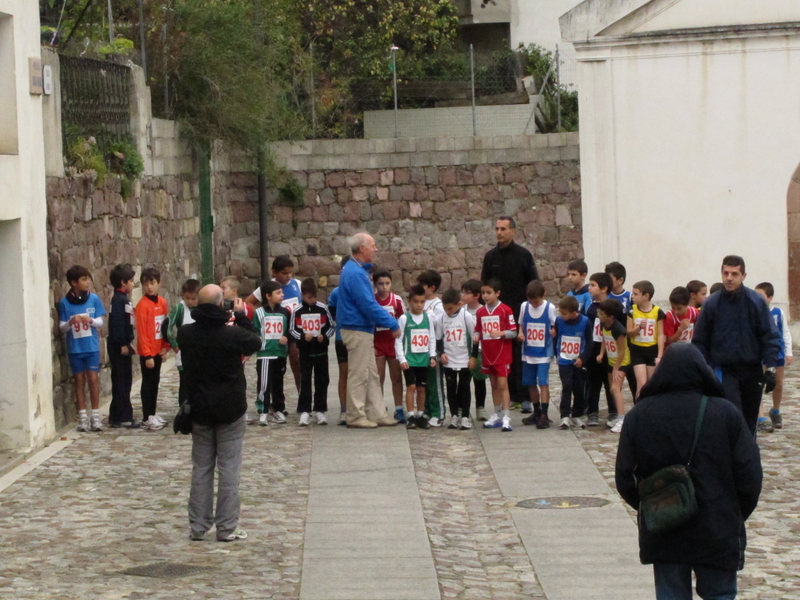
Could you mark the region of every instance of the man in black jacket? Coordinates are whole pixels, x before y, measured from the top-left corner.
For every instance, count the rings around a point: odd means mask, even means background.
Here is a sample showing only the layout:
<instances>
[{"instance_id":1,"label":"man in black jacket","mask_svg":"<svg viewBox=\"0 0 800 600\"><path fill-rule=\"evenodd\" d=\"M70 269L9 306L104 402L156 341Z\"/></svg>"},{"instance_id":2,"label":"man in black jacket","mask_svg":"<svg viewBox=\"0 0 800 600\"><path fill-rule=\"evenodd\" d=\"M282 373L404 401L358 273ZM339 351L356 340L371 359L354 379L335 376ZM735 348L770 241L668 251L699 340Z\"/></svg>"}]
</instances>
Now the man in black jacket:
<instances>
[{"instance_id":1,"label":"man in black jacket","mask_svg":"<svg viewBox=\"0 0 800 600\"><path fill-rule=\"evenodd\" d=\"M736 571L743 567L746 539L744 523L756 507L761 490L762 474L759 450L740 412L722 396L724 390L697 349L689 344L673 344L666 351L653 376L642 389L637 403L626 415L620 439L616 465L616 487L625 501L638 511L640 500L638 486L641 481L664 467L686 463L690 456L702 395L708 396L708 400L696 446L689 468L694 485L699 512L686 523L668 531L651 534L640 514L639 521L640 560L644 564L653 564L657 600L692 600L692 570L696 573L698 594L703 598L727 599L736 597Z\"/></svg>"},{"instance_id":2,"label":"man in black jacket","mask_svg":"<svg viewBox=\"0 0 800 600\"><path fill-rule=\"evenodd\" d=\"M775 373L778 359L782 348L782 339L769 312L769 307L759 294L743 285L746 275L744 260L740 256L730 255L723 258L722 271L723 289L709 297L704 304L694 329L693 343L701 352L710 366L715 369L724 389L723 396L733 403L743 414L750 430L755 435L759 409L762 397L762 383L766 385L763 391L769 393L775 388Z\"/></svg>"},{"instance_id":3,"label":"man in black jacket","mask_svg":"<svg viewBox=\"0 0 800 600\"><path fill-rule=\"evenodd\" d=\"M486 253L481 273L481 280L485 282L492 278L500 280L502 290L501 301L512 309L515 319L518 319L521 306L526 300L525 290L529 282L540 278L532 255L527 249L514 243L516 224L511 216L502 216L497 219L495 226L497 246ZM511 404L523 404L525 408L524 412L533 412L529 409L530 401L528 392L522 384L522 372L521 343L515 338L513 342L513 359L508 381Z\"/></svg>"},{"instance_id":4,"label":"man in black jacket","mask_svg":"<svg viewBox=\"0 0 800 600\"><path fill-rule=\"evenodd\" d=\"M226 542L246 538L247 534L238 527L240 505L239 490L239 477L246 420L246 384L241 356L249 356L260 349L262 341L243 311L242 301L238 298L234 307L235 326L227 327L231 314L223 308L223 292L219 286L209 285L201 289L198 295L198 306L191 311L196 323L183 326L178 330L177 339L181 352L192 426L192 477L189 503L190 539L202 541L206 533L215 523L217 540ZM219 469L216 514L213 505L213 489L215 468Z\"/></svg>"}]
</instances>

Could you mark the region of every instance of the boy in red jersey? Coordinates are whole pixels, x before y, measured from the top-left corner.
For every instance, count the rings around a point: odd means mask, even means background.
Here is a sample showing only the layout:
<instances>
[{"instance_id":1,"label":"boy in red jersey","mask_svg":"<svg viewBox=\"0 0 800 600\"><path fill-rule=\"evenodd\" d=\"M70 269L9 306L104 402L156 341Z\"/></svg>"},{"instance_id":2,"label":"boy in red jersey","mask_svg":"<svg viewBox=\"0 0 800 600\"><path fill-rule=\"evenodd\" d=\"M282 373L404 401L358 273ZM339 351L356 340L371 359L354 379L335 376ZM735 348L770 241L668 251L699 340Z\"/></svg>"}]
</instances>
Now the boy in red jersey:
<instances>
[{"instance_id":1,"label":"boy in red jersey","mask_svg":"<svg viewBox=\"0 0 800 600\"><path fill-rule=\"evenodd\" d=\"M694 326L699 316L699 309L691 305L691 294L687 287L680 286L673 289L669 297L669 301L671 305L671 310L667 312L663 327L664 327L665 345L676 343L691 343Z\"/></svg>"},{"instance_id":2,"label":"boy in red jersey","mask_svg":"<svg viewBox=\"0 0 800 600\"><path fill-rule=\"evenodd\" d=\"M476 366L478 351L478 342L480 343L483 362L481 371L489 376L495 405L495 413L484 423L484 427L491 428L502 427L503 433L512 431L509 414L510 400L508 385L508 377L512 360L512 340L517 336L517 329L513 311L499 300L501 292L500 282L496 279L490 279L481 286L481 294L486 305L477 310L474 338L475 343L470 361L470 369Z\"/></svg>"},{"instance_id":3,"label":"boy in red jersey","mask_svg":"<svg viewBox=\"0 0 800 600\"><path fill-rule=\"evenodd\" d=\"M403 389L402 372L395 353L395 340L391 331L385 328L375 328L374 341L376 360L382 390L385 380L386 368L388 364L395 409L394 419L401 423L406 423L402 402L403 398ZM379 305L383 307L390 315L397 319L405 312L403 300L392 292L392 281L390 272L385 269L379 269L373 272L373 282L377 291L375 297Z\"/></svg>"}]
</instances>

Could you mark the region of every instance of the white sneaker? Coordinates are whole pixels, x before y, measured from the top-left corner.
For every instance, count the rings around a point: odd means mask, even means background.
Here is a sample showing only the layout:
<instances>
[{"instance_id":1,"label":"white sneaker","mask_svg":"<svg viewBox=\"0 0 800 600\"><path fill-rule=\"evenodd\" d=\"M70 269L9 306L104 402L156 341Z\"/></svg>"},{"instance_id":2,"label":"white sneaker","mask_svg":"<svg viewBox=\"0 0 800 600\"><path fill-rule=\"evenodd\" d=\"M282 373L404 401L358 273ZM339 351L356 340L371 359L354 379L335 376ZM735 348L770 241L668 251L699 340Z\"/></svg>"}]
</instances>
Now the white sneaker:
<instances>
[{"instance_id":1,"label":"white sneaker","mask_svg":"<svg viewBox=\"0 0 800 600\"><path fill-rule=\"evenodd\" d=\"M477 414L477 419L480 421L487 421L487 417L486 412L484 407L479 407L476 412Z\"/></svg>"},{"instance_id":2,"label":"white sneaker","mask_svg":"<svg viewBox=\"0 0 800 600\"><path fill-rule=\"evenodd\" d=\"M346 415L347 415L346 411L342 411L341 410L338 425L342 426L346 425L347 421L347 419Z\"/></svg>"},{"instance_id":3,"label":"white sneaker","mask_svg":"<svg viewBox=\"0 0 800 600\"><path fill-rule=\"evenodd\" d=\"M90 427L91 431L98 432L102 431L102 422L99 414L92 414Z\"/></svg>"},{"instance_id":4,"label":"white sneaker","mask_svg":"<svg viewBox=\"0 0 800 600\"><path fill-rule=\"evenodd\" d=\"M435 417L431 417L428 422L429 426L432 427L441 427L442 423L439 419Z\"/></svg>"},{"instance_id":5,"label":"white sneaker","mask_svg":"<svg viewBox=\"0 0 800 600\"><path fill-rule=\"evenodd\" d=\"M164 425L168 422L167 421L157 414L155 414L151 416L155 421L163 425Z\"/></svg>"},{"instance_id":6,"label":"white sneaker","mask_svg":"<svg viewBox=\"0 0 800 600\"><path fill-rule=\"evenodd\" d=\"M624 420L624 416L619 416L621 417L618 417L614 425L611 429L611 433L620 433L622 429Z\"/></svg>"},{"instance_id":7,"label":"white sneaker","mask_svg":"<svg viewBox=\"0 0 800 600\"><path fill-rule=\"evenodd\" d=\"M271 414L275 423L280 424L285 424L286 422L286 417L281 411L277 411Z\"/></svg>"},{"instance_id":8,"label":"white sneaker","mask_svg":"<svg viewBox=\"0 0 800 600\"><path fill-rule=\"evenodd\" d=\"M572 421L572 427L581 429L585 429L585 425L583 421L579 418L573 418Z\"/></svg>"},{"instance_id":9,"label":"white sneaker","mask_svg":"<svg viewBox=\"0 0 800 600\"><path fill-rule=\"evenodd\" d=\"M571 419L569 417L565 417L560 420L559 429L564 430L566 430L570 428L571 423Z\"/></svg>"},{"instance_id":10,"label":"white sneaker","mask_svg":"<svg viewBox=\"0 0 800 600\"><path fill-rule=\"evenodd\" d=\"M164 424L161 423L155 419L151 415L148 419L142 426L149 430L156 431L164 428Z\"/></svg>"},{"instance_id":11,"label":"white sneaker","mask_svg":"<svg viewBox=\"0 0 800 600\"><path fill-rule=\"evenodd\" d=\"M448 429L459 429L460 427L460 420L458 416L454 414L451 418L451 422L449 426L448 425Z\"/></svg>"},{"instance_id":12,"label":"white sneaker","mask_svg":"<svg viewBox=\"0 0 800 600\"><path fill-rule=\"evenodd\" d=\"M298 424L298 426L303 427L305 427L309 426L310 422L310 417L309 413L305 412L303 412L300 416Z\"/></svg>"},{"instance_id":13,"label":"white sneaker","mask_svg":"<svg viewBox=\"0 0 800 600\"><path fill-rule=\"evenodd\" d=\"M461 420L460 425L460 429L463 430L467 430L471 429L471 423L469 417L462 417Z\"/></svg>"},{"instance_id":14,"label":"white sneaker","mask_svg":"<svg viewBox=\"0 0 800 600\"><path fill-rule=\"evenodd\" d=\"M328 423L325 413L321 412L317 412L316 415L316 421L317 425L327 425Z\"/></svg>"},{"instance_id":15,"label":"white sneaker","mask_svg":"<svg viewBox=\"0 0 800 600\"><path fill-rule=\"evenodd\" d=\"M80 417L78 426L77 430L80 432L86 432L90 431L90 421L89 416L85 415Z\"/></svg>"},{"instance_id":16,"label":"white sneaker","mask_svg":"<svg viewBox=\"0 0 800 600\"><path fill-rule=\"evenodd\" d=\"M614 427L616 423L619 419L619 417L616 417L612 419L608 419L606 422L606 427L610 429Z\"/></svg>"},{"instance_id":17,"label":"white sneaker","mask_svg":"<svg viewBox=\"0 0 800 600\"><path fill-rule=\"evenodd\" d=\"M502 421L501 417L498 413L494 413L492 416L487 419L484 423L484 428L496 428L502 426Z\"/></svg>"},{"instance_id":18,"label":"white sneaker","mask_svg":"<svg viewBox=\"0 0 800 600\"><path fill-rule=\"evenodd\" d=\"M267 413L263 413L259 415L259 425L262 426L268 426L269 424L268 419L268 415Z\"/></svg>"},{"instance_id":19,"label":"white sneaker","mask_svg":"<svg viewBox=\"0 0 800 600\"><path fill-rule=\"evenodd\" d=\"M502 421L502 432L511 432L512 428L510 420L510 416L503 416Z\"/></svg>"}]
</instances>

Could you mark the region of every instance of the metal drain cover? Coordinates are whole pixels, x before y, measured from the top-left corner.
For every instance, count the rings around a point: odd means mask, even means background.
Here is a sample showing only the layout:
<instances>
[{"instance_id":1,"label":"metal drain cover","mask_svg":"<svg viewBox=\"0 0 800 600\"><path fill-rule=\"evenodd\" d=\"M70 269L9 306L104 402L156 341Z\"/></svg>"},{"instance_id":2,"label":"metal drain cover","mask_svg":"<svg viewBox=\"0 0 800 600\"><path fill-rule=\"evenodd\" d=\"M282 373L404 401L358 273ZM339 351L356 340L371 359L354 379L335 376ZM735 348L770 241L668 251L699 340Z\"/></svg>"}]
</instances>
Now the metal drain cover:
<instances>
[{"instance_id":1,"label":"metal drain cover","mask_svg":"<svg viewBox=\"0 0 800 600\"><path fill-rule=\"evenodd\" d=\"M122 574L135 576L159 578L172 579L208 572L214 570L212 567L182 564L178 563L160 562L138 567L127 569L121 572Z\"/></svg>"},{"instance_id":2,"label":"metal drain cover","mask_svg":"<svg viewBox=\"0 0 800 600\"><path fill-rule=\"evenodd\" d=\"M606 499L594 497L570 496L556 497L537 498L522 500L515 505L522 508L543 509L569 509L592 508L601 507L611 503Z\"/></svg>"}]
</instances>

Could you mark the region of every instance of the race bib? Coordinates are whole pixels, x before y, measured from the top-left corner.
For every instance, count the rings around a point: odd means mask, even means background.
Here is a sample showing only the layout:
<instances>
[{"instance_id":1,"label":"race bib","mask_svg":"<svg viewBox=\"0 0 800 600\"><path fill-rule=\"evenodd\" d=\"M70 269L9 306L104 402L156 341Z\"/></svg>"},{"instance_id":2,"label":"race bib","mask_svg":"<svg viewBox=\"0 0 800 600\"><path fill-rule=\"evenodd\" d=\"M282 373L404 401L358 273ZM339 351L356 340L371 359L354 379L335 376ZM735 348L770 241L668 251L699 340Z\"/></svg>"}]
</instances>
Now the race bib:
<instances>
[{"instance_id":1,"label":"race bib","mask_svg":"<svg viewBox=\"0 0 800 600\"><path fill-rule=\"evenodd\" d=\"M573 361L579 359L581 348L581 338L578 336L562 336L560 347L560 359Z\"/></svg>"},{"instance_id":2,"label":"race bib","mask_svg":"<svg viewBox=\"0 0 800 600\"><path fill-rule=\"evenodd\" d=\"M125 305L125 312L130 315L129 316L130 322L131 325L135 325L135 319L133 307L130 303L129 303Z\"/></svg>"},{"instance_id":3,"label":"race bib","mask_svg":"<svg viewBox=\"0 0 800 600\"><path fill-rule=\"evenodd\" d=\"M639 318L635 320L636 324L642 326L639 332L634 339L636 342L643 343L651 343L655 341L655 336L656 322L654 319L644 318Z\"/></svg>"},{"instance_id":4,"label":"race bib","mask_svg":"<svg viewBox=\"0 0 800 600\"><path fill-rule=\"evenodd\" d=\"M285 299L281 302L281 306L288 309L290 312L294 310L294 307L298 305L300 302L299 298L294 297Z\"/></svg>"},{"instance_id":5,"label":"race bib","mask_svg":"<svg viewBox=\"0 0 800 600\"><path fill-rule=\"evenodd\" d=\"M159 340L163 339L162 328L163 323L165 319L165 315L154 316L155 324L155 340Z\"/></svg>"},{"instance_id":6,"label":"race bib","mask_svg":"<svg viewBox=\"0 0 800 600\"><path fill-rule=\"evenodd\" d=\"M88 337L92 337L91 324L92 323L87 322L83 323L74 323L70 326L73 334L73 339L79 339ZM89 316L84 314L79 316Z\"/></svg>"},{"instance_id":7,"label":"race bib","mask_svg":"<svg viewBox=\"0 0 800 600\"><path fill-rule=\"evenodd\" d=\"M603 334L603 336L607 354L609 358L617 359L618 357L616 342L616 340L611 336Z\"/></svg>"},{"instance_id":8,"label":"race bib","mask_svg":"<svg viewBox=\"0 0 800 600\"><path fill-rule=\"evenodd\" d=\"M450 346L461 347L466 346L466 337L464 329L459 326L452 326L444 329L444 343Z\"/></svg>"},{"instance_id":9,"label":"race bib","mask_svg":"<svg viewBox=\"0 0 800 600\"><path fill-rule=\"evenodd\" d=\"M305 314L301 316L301 327L304 334L310 334L314 336L319 336L321 333L321 315L317 314Z\"/></svg>"},{"instance_id":10,"label":"race bib","mask_svg":"<svg viewBox=\"0 0 800 600\"><path fill-rule=\"evenodd\" d=\"M679 342L691 342L693 337L693 333L694 323L690 323L686 330L683 331L680 336Z\"/></svg>"},{"instance_id":11,"label":"race bib","mask_svg":"<svg viewBox=\"0 0 800 600\"><path fill-rule=\"evenodd\" d=\"M412 329L410 332L410 344L412 354L425 353L429 352L430 334L428 329Z\"/></svg>"},{"instance_id":12,"label":"race bib","mask_svg":"<svg viewBox=\"0 0 800 600\"><path fill-rule=\"evenodd\" d=\"M530 347L538 347L540 348L545 347L546 331L546 326L542 323L528 323L526 333L526 345Z\"/></svg>"},{"instance_id":13,"label":"race bib","mask_svg":"<svg viewBox=\"0 0 800 600\"><path fill-rule=\"evenodd\" d=\"M593 330L593 342L603 342L602 326L599 318L596 317Z\"/></svg>"},{"instance_id":14,"label":"race bib","mask_svg":"<svg viewBox=\"0 0 800 600\"><path fill-rule=\"evenodd\" d=\"M283 316L265 316L263 324L263 340L279 340L283 335Z\"/></svg>"},{"instance_id":15,"label":"race bib","mask_svg":"<svg viewBox=\"0 0 800 600\"><path fill-rule=\"evenodd\" d=\"M500 332L500 318L498 314L493 316L487 316L482 318L482 322L483 338L485 339L490 338L490 334L494 332Z\"/></svg>"},{"instance_id":16,"label":"race bib","mask_svg":"<svg viewBox=\"0 0 800 600\"><path fill-rule=\"evenodd\" d=\"M383 306L382 306L392 317L396 317L394 304L390 303L390 304ZM376 327L376 331L387 331L388 329L389 328L381 327Z\"/></svg>"}]
</instances>

